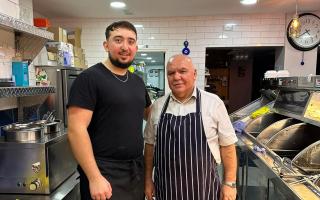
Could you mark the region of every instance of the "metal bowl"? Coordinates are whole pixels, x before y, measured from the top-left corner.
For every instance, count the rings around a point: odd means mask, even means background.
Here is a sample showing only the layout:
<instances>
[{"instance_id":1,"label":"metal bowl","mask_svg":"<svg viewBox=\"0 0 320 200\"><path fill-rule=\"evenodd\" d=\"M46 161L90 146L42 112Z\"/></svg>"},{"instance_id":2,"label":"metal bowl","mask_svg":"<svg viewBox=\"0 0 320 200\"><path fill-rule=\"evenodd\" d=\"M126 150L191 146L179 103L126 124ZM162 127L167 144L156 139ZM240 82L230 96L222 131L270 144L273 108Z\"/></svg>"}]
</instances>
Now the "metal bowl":
<instances>
[{"instance_id":1,"label":"metal bowl","mask_svg":"<svg viewBox=\"0 0 320 200\"><path fill-rule=\"evenodd\" d=\"M21 142L36 141L42 138L43 136L43 132L40 126L28 126L18 127L14 125L16 124L12 124L4 127L3 128L5 135L5 141L10 142Z\"/></svg>"},{"instance_id":2,"label":"metal bowl","mask_svg":"<svg viewBox=\"0 0 320 200\"><path fill-rule=\"evenodd\" d=\"M44 134L47 134L59 132L61 129L61 120L47 121L49 120L37 120L39 121L35 121L31 123L35 125L41 126L41 127L43 130Z\"/></svg>"}]
</instances>

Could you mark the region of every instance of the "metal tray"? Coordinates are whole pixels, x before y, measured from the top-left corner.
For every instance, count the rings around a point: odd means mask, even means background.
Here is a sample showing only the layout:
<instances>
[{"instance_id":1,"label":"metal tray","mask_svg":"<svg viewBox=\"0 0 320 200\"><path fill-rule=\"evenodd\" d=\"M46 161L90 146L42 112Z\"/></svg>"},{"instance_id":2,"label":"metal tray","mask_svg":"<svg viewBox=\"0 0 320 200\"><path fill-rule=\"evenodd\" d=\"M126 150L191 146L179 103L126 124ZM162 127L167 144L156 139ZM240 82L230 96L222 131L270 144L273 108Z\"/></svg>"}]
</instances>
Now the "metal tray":
<instances>
[{"instance_id":1,"label":"metal tray","mask_svg":"<svg viewBox=\"0 0 320 200\"><path fill-rule=\"evenodd\" d=\"M270 125L280 120L287 118L285 116L274 113L268 113L263 115L262 115L254 119L250 122L247 125L244 130L246 133L250 134L255 137L257 137L260 133L261 132Z\"/></svg>"},{"instance_id":2,"label":"metal tray","mask_svg":"<svg viewBox=\"0 0 320 200\"><path fill-rule=\"evenodd\" d=\"M308 148L303 149L299 154L294 157L293 161L292 161L294 165L303 171L307 173L320 173L320 140L316 141L318 142L315 142L307 147Z\"/></svg>"},{"instance_id":3,"label":"metal tray","mask_svg":"<svg viewBox=\"0 0 320 200\"><path fill-rule=\"evenodd\" d=\"M290 126L294 124L300 123L302 122L292 118L286 118L288 119L283 119L273 123L266 128L257 136L257 140L264 144L266 144L270 139L271 138L280 131L285 128Z\"/></svg>"},{"instance_id":4,"label":"metal tray","mask_svg":"<svg viewBox=\"0 0 320 200\"><path fill-rule=\"evenodd\" d=\"M296 156L297 154L310 145L315 142L320 140L320 134L318 134L320 131L319 127L304 123L298 123L281 130L272 137L270 139L266 144L267 147L279 155L279 156L292 158Z\"/></svg>"}]
</instances>

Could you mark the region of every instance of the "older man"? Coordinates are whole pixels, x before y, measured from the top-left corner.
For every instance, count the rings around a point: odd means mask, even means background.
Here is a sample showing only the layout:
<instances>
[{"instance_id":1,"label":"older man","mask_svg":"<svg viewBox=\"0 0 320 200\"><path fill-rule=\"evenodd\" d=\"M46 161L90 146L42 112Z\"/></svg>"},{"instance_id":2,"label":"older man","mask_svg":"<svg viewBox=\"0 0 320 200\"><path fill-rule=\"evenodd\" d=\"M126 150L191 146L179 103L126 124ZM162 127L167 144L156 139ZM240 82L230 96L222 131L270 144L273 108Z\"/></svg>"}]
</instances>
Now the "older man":
<instances>
[{"instance_id":1,"label":"older man","mask_svg":"<svg viewBox=\"0 0 320 200\"><path fill-rule=\"evenodd\" d=\"M237 139L227 113L226 109L222 100L215 95L199 89L195 86L196 76L196 70L190 58L184 55L175 55L169 59L167 66L167 75L169 86L172 93L159 99L153 104L150 116L145 129L145 193L148 200L155 196L157 200L176 200L180 199L193 200L234 200L236 197L236 170L237 166L236 159L235 143ZM216 168L216 164L222 161L224 168L223 184L221 186ZM154 183L151 175L154 167Z\"/></svg>"}]
</instances>

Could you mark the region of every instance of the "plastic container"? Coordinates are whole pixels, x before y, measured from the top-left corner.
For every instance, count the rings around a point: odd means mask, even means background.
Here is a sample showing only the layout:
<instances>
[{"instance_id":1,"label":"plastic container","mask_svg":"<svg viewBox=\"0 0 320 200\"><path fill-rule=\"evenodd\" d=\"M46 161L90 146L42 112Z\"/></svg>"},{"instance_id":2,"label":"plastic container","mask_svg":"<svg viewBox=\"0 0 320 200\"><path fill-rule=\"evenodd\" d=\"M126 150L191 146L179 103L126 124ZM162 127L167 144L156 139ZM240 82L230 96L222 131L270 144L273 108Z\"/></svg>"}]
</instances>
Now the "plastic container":
<instances>
[{"instance_id":1,"label":"plastic container","mask_svg":"<svg viewBox=\"0 0 320 200\"><path fill-rule=\"evenodd\" d=\"M29 79L28 66L28 62L27 62L16 61L12 62L12 74L14 77L15 82L16 86L29 86Z\"/></svg>"},{"instance_id":2,"label":"plastic container","mask_svg":"<svg viewBox=\"0 0 320 200\"><path fill-rule=\"evenodd\" d=\"M276 70L269 70L265 72L264 77L265 78L276 78L277 76L278 75Z\"/></svg>"},{"instance_id":3,"label":"plastic container","mask_svg":"<svg viewBox=\"0 0 320 200\"><path fill-rule=\"evenodd\" d=\"M287 70L279 70L277 73L277 77L289 77L290 75L289 71Z\"/></svg>"}]
</instances>

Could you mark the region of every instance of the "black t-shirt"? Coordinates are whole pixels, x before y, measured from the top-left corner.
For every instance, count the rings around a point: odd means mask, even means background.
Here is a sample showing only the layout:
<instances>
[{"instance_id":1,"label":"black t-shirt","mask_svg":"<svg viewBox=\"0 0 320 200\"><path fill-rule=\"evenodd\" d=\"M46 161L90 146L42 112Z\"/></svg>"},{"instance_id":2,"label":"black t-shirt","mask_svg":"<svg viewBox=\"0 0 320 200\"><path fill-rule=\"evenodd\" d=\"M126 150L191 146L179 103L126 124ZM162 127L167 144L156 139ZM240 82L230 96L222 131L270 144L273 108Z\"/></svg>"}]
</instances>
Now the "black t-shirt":
<instances>
[{"instance_id":1,"label":"black t-shirt","mask_svg":"<svg viewBox=\"0 0 320 200\"><path fill-rule=\"evenodd\" d=\"M84 71L78 76L71 87L68 106L75 106L87 109L92 110L93 114L88 130L92 144L94 154L96 158L119 160L133 159L142 155L143 149L143 141L142 128L144 108L149 106L151 102L142 79L136 75L128 72L128 79L125 83L118 79L125 80L127 75L117 77L100 62Z\"/></svg>"}]
</instances>

